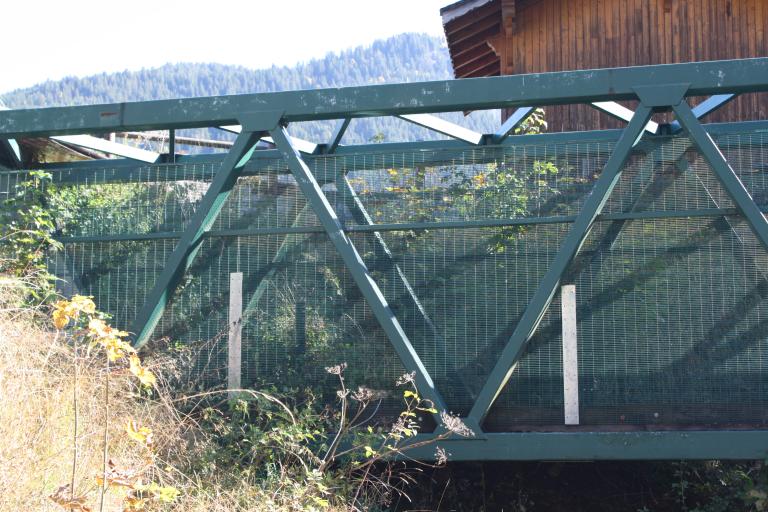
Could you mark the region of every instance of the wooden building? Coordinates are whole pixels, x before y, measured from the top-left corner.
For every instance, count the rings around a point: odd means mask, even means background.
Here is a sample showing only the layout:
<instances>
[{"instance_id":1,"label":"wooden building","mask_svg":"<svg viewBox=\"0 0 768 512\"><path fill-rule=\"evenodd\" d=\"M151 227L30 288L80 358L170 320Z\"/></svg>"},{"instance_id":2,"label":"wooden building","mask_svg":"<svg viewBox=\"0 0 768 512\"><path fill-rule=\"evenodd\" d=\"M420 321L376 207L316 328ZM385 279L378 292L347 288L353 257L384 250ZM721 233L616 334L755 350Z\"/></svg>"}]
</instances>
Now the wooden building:
<instances>
[{"instance_id":1,"label":"wooden building","mask_svg":"<svg viewBox=\"0 0 768 512\"><path fill-rule=\"evenodd\" d=\"M768 0L462 0L440 9L456 78L644 65L768 56ZM619 127L621 123L587 106L547 107L547 119L550 131L584 130ZM735 120L768 119L768 94L742 96L708 118L710 122Z\"/></svg>"}]
</instances>

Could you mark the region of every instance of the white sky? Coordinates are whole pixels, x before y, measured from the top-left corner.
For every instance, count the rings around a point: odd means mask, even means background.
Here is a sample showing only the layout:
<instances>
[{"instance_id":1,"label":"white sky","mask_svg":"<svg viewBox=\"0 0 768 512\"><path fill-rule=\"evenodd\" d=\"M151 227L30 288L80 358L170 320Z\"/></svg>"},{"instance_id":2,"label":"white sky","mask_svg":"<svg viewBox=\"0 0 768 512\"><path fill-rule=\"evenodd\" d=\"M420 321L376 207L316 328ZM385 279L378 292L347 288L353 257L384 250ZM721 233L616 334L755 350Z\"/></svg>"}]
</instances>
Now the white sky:
<instances>
[{"instance_id":1,"label":"white sky","mask_svg":"<svg viewBox=\"0 0 768 512\"><path fill-rule=\"evenodd\" d=\"M1 8L0 37L4 44L0 69L0 93L67 76L84 76L98 73L156 67L167 63L186 62L214 62L240 65L255 69L278 65L290 65L404 32L424 32L436 35L443 33L438 9L454 0L184 0L71 0L5 0Z\"/></svg>"}]
</instances>

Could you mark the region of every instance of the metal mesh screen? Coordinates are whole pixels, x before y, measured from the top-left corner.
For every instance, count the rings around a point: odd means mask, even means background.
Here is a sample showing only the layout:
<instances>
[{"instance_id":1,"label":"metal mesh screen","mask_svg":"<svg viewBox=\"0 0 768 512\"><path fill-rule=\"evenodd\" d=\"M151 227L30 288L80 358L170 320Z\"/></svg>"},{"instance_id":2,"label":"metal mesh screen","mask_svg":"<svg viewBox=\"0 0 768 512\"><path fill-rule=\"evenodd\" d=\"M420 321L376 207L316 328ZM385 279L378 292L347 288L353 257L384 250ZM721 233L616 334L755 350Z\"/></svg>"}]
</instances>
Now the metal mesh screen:
<instances>
[{"instance_id":1,"label":"metal mesh screen","mask_svg":"<svg viewBox=\"0 0 768 512\"><path fill-rule=\"evenodd\" d=\"M632 154L619 183L564 280L576 285L581 423L627 428L633 425L753 424L765 422L768 351L766 344L766 253L736 212L712 171L684 136L645 140ZM613 149L612 143L584 142L481 148L316 156L308 161L323 190L452 411L467 413ZM387 390L404 370L388 340L283 162L263 159L248 165L177 290L154 335L184 342L208 340L209 359L200 376L208 385L220 385L225 379L229 273L244 273L243 377L247 384L309 385L330 391L333 383L322 368L346 360L351 382ZM51 256L51 269L78 291L95 296L98 305L114 315L116 325L128 329L215 173L217 163L111 168L54 171L54 181L62 192L78 198L60 224L66 249ZM556 296L485 424L489 431L558 427L564 423L560 301ZM768 145L765 134L744 133L720 138L719 145L752 195L762 205L766 192ZM18 179L5 174L0 189L10 193Z\"/></svg>"}]
</instances>

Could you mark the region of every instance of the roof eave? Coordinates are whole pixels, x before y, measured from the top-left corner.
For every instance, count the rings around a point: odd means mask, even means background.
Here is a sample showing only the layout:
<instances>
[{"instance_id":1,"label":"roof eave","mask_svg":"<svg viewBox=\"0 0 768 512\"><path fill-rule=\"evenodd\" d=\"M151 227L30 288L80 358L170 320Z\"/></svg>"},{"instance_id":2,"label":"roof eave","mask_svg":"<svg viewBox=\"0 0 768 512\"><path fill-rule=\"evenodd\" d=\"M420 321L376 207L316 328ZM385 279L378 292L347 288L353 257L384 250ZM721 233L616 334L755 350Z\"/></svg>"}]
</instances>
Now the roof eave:
<instances>
[{"instance_id":1,"label":"roof eave","mask_svg":"<svg viewBox=\"0 0 768 512\"><path fill-rule=\"evenodd\" d=\"M460 0L456 2L440 9L443 25L444 25L457 18L462 16L494 0Z\"/></svg>"}]
</instances>

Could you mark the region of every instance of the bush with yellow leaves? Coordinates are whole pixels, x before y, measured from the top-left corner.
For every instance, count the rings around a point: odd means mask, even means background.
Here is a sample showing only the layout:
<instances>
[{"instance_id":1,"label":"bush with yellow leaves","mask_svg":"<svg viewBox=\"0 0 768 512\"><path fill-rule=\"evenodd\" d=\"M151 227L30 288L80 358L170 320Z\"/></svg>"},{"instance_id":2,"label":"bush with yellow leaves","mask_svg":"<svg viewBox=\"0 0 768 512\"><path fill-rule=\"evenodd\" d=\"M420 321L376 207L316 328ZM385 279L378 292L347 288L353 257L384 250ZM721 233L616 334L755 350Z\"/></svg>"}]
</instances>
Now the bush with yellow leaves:
<instances>
[{"instance_id":1,"label":"bush with yellow leaves","mask_svg":"<svg viewBox=\"0 0 768 512\"><path fill-rule=\"evenodd\" d=\"M93 509L87 504L90 496L76 493L75 478L78 462L77 440L79 427L78 408L78 382L80 353L86 358L102 357L104 366L104 391L103 406L106 411L104 418L109 417L110 398L109 387L113 371L127 367L128 373L137 379L142 387L150 388L157 383L153 373L142 366L139 356L127 340L129 333L111 327L105 320L104 315L98 312L91 297L76 295L70 300L62 300L55 303L52 316L58 334L63 332L73 344L74 362L73 368L74 390L73 397L74 409L72 475L70 483L61 485L49 498L66 510L88 512ZM124 429L127 436L140 446L143 462L140 466L122 468L109 458L109 425L105 424L102 431L102 472L94 477L99 489L99 510L104 511L105 495L109 488L123 489L123 508L126 512L143 510L153 500L173 502L180 493L175 488L144 481L147 470L154 465L153 438L151 428L139 425L134 419L128 418Z\"/></svg>"}]
</instances>

